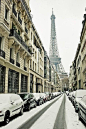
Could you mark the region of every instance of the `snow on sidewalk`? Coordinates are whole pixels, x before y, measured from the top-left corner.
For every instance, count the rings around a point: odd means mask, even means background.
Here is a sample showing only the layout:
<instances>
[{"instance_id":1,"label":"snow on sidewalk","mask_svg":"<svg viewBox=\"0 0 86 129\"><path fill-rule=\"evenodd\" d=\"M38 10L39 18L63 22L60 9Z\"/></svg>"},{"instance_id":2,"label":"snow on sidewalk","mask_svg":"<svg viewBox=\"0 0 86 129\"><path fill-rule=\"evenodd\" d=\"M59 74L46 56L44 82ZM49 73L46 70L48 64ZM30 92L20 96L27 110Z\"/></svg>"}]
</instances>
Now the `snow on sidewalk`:
<instances>
[{"instance_id":1,"label":"snow on sidewalk","mask_svg":"<svg viewBox=\"0 0 86 129\"><path fill-rule=\"evenodd\" d=\"M45 112L33 125L30 129L53 129L54 125L57 115L58 112L62 102L64 95L62 95L61 98L56 101L53 105L49 107L49 109L45 111Z\"/></svg>"},{"instance_id":2,"label":"snow on sidewalk","mask_svg":"<svg viewBox=\"0 0 86 129\"><path fill-rule=\"evenodd\" d=\"M71 102L66 95L65 111L66 112L65 115L66 113L65 120L66 118L67 129L86 129L85 125L80 121L79 121L78 117L78 113L75 112L75 108L73 106Z\"/></svg>"}]
</instances>

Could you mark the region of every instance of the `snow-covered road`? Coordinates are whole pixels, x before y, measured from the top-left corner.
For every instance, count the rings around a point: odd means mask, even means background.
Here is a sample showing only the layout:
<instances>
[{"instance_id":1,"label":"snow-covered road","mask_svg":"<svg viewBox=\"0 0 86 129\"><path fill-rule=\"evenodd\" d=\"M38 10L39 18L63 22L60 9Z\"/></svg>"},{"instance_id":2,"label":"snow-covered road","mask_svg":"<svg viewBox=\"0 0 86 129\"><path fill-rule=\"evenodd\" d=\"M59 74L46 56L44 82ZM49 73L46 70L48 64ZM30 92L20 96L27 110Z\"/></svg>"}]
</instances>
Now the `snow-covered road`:
<instances>
[{"instance_id":1,"label":"snow-covered road","mask_svg":"<svg viewBox=\"0 0 86 129\"><path fill-rule=\"evenodd\" d=\"M51 106L50 107L40 118L36 121L30 129L53 129L57 114L61 105L64 95Z\"/></svg>"}]
</instances>

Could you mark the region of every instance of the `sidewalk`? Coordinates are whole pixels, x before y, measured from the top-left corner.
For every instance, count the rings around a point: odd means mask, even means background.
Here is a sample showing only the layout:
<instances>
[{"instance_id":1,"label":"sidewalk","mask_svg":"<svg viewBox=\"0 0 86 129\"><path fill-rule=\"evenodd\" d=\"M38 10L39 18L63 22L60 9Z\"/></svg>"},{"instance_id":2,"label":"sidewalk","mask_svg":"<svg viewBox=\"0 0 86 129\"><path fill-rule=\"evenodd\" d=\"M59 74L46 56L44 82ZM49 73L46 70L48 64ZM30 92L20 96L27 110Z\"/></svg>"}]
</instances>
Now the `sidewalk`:
<instances>
[{"instance_id":1,"label":"sidewalk","mask_svg":"<svg viewBox=\"0 0 86 129\"><path fill-rule=\"evenodd\" d=\"M74 108L71 102L66 95L65 111L65 115L66 113L65 120L66 118L67 129L86 129L85 125L80 121L79 121L78 117L78 113L76 113Z\"/></svg>"}]
</instances>

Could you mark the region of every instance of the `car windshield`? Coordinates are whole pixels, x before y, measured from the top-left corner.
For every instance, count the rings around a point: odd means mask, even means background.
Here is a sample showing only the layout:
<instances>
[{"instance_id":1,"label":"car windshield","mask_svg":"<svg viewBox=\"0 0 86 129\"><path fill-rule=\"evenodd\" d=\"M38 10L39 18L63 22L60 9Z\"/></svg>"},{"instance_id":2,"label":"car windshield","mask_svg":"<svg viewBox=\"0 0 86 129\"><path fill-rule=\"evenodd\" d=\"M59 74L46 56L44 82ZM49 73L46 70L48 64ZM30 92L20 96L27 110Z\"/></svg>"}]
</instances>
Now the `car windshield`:
<instances>
[{"instance_id":1,"label":"car windshield","mask_svg":"<svg viewBox=\"0 0 86 129\"><path fill-rule=\"evenodd\" d=\"M4 103L9 102L10 98L9 96L4 94L5 95L0 95L0 103Z\"/></svg>"},{"instance_id":2,"label":"car windshield","mask_svg":"<svg viewBox=\"0 0 86 129\"><path fill-rule=\"evenodd\" d=\"M26 94L19 94L22 99L24 100L28 99L28 95Z\"/></svg>"},{"instance_id":3,"label":"car windshield","mask_svg":"<svg viewBox=\"0 0 86 129\"><path fill-rule=\"evenodd\" d=\"M76 96L78 98L82 98L85 94L86 96L86 90L81 90L83 91L77 91Z\"/></svg>"}]
</instances>

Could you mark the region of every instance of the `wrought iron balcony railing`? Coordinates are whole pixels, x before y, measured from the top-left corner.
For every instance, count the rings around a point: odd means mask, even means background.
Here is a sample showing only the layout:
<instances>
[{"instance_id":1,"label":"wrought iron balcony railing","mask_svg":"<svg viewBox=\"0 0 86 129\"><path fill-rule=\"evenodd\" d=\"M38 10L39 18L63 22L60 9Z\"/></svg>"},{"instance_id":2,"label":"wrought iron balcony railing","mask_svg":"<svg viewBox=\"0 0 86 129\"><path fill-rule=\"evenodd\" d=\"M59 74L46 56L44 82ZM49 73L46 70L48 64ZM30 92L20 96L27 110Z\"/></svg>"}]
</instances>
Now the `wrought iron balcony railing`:
<instances>
[{"instance_id":1,"label":"wrought iron balcony railing","mask_svg":"<svg viewBox=\"0 0 86 129\"><path fill-rule=\"evenodd\" d=\"M15 16L17 17L17 13L15 9L13 8L12 10Z\"/></svg>"},{"instance_id":2,"label":"wrought iron balcony railing","mask_svg":"<svg viewBox=\"0 0 86 129\"><path fill-rule=\"evenodd\" d=\"M10 61L13 65L14 63L14 59L10 58Z\"/></svg>"},{"instance_id":3,"label":"wrought iron balcony railing","mask_svg":"<svg viewBox=\"0 0 86 129\"><path fill-rule=\"evenodd\" d=\"M19 42L20 43L21 43L26 50L31 54L32 54L32 52L25 43L22 38L16 31L15 29L11 29L10 31L10 35L8 36L14 36Z\"/></svg>"},{"instance_id":4,"label":"wrought iron balcony railing","mask_svg":"<svg viewBox=\"0 0 86 129\"><path fill-rule=\"evenodd\" d=\"M5 58L5 52L4 51L0 49L0 56L4 58Z\"/></svg>"},{"instance_id":5,"label":"wrought iron balcony railing","mask_svg":"<svg viewBox=\"0 0 86 129\"><path fill-rule=\"evenodd\" d=\"M16 66L20 67L20 63L16 62Z\"/></svg>"}]
</instances>

